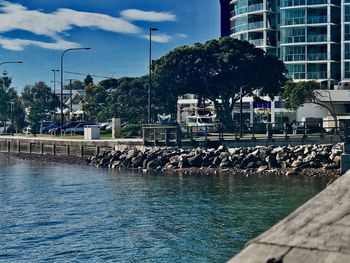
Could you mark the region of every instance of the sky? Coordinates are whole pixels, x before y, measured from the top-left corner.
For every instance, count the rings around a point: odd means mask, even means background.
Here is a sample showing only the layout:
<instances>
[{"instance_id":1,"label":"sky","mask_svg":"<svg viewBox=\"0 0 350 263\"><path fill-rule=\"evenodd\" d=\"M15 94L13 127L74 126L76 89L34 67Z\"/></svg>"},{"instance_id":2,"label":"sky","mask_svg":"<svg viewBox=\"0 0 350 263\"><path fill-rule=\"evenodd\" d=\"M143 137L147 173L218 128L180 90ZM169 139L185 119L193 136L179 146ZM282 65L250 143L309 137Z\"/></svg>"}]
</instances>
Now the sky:
<instances>
[{"instance_id":1,"label":"sky","mask_svg":"<svg viewBox=\"0 0 350 263\"><path fill-rule=\"evenodd\" d=\"M60 69L60 58L63 51L68 48L89 47L91 51L75 51L67 53L64 57L64 71L108 77L139 76L147 74L148 70L149 51L148 28L153 27L160 29L152 34L152 59L157 59L175 47L183 45L188 45L220 37L220 23L219 0L69 0L0 0L0 63L6 61L23 61L23 64L9 64L0 66L0 72L6 70L12 79L12 86L20 91L26 84L33 84L38 81L44 81L52 87L53 74L50 69ZM65 73L64 78L66 82L69 78L82 80L85 76ZM95 83L104 79L95 77Z\"/></svg>"}]
</instances>

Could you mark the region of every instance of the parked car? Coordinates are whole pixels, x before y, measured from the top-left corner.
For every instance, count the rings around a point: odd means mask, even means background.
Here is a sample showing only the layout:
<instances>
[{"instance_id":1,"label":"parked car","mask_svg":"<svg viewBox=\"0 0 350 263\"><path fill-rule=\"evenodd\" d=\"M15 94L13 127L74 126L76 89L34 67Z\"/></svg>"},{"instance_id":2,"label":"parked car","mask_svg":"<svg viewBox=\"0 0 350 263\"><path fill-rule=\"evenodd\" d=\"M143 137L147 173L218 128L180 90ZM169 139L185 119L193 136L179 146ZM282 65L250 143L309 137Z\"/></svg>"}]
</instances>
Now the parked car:
<instances>
[{"instance_id":1,"label":"parked car","mask_svg":"<svg viewBox=\"0 0 350 263\"><path fill-rule=\"evenodd\" d=\"M14 131L12 126L10 125L8 125L4 127L0 127L0 134L5 134L12 133Z\"/></svg>"},{"instance_id":2,"label":"parked car","mask_svg":"<svg viewBox=\"0 0 350 263\"><path fill-rule=\"evenodd\" d=\"M46 121L42 123L40 129L40 133L48 133L51 129L58 128L57 124L55 122L51 121Z\"/></svg>"},{"instance_id":3,"label":"parked car","mask_svg":"<svg viewBox=\"0 0 350 263\"><path fill-rule=\"evenodd\" d=\"M66 128L64 131L64 132L70 134L68 133L79 134L84 134L84 127L87 125L94 125L93 123L89 123L83 122L84 123L79 123L74 127Z\"/></svg>"},{"instance_id":4,"label":"parked car","mask_svg":"<svg viewBox=\"0 0 350 263\"><path fill-rule=\"evenodd\" d=\"M107 129L107 128L112 126L112 119L108 119L107 121L99 124L100 125L100 129L103 131Z\"/></svg>"}]
</instances>

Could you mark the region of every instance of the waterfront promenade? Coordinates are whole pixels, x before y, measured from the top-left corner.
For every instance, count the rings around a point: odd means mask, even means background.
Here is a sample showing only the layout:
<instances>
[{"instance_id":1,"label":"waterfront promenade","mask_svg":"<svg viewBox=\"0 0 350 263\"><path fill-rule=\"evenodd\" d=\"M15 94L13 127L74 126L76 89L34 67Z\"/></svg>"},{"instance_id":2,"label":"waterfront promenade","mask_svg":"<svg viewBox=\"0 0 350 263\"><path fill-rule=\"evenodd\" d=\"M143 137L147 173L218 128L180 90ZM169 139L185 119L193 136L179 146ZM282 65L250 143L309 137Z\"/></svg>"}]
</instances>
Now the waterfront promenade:
<instances>
[{"instance_id":1,"label":"waterfront promenade","mask_svg":"<svg viewBox=\"0 0 350 263\"><path fill-rule=\"evenodd\" d=\"M346 263L350 262L350 171L320 193L270 229L247 244L244 250L234 257L227 263L299 263L303 262L312 263Z\"/></svg>"}]
</instances>

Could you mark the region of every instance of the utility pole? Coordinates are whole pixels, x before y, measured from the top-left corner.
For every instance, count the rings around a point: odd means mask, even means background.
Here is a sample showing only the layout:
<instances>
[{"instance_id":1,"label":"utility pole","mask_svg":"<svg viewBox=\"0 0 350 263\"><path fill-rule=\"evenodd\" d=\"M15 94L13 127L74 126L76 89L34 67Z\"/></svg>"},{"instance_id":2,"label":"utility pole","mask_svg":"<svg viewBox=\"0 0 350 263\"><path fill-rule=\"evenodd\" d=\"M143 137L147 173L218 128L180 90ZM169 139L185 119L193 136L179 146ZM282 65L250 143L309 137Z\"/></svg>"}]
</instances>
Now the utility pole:
<instances>
[{"instance_id":1,"label":"utility pole","mask_svg":"<svg viewBox=\"0 0 350 263\"><path fill-rule=\"evenodd\" d=\"M56 94L56 72L59 72L59 70L53 69L50 70L53 72L53 78L54 92L52 93Z\"/></svg>"},{"instance_id":2,"label":"utility pole","mask_svg":"<svg viewBox=\"0 0 350 263\"><path fill-rule=\"evenodd\" d=\"M152 90L152 33L153 31L157 31L160 29L152 27L150 28L149 29L149 80L148 99L148 123L149 125L152 121L152 108L151 110L152 100L151 96Z\"/></svg>"},{"instance_id":3,"label":"utility pole","mask_svg":"<svg viewBox=\"0 0 350 263\"><path fill-rule=\"evenodd\" d=\"M14 102L12 101L10 102L11 108L11 131L13 137L14 131Z\"/></svg>"}]
</instances>

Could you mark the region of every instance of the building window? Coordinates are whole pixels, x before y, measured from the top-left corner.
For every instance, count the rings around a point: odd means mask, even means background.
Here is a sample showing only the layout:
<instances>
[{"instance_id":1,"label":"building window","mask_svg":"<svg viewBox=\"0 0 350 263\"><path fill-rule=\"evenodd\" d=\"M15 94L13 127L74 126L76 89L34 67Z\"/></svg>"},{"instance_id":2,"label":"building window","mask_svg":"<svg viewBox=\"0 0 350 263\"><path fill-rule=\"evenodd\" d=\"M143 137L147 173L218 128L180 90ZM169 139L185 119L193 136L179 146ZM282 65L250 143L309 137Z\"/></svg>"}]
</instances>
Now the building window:
<instances>
[{"instance_id":1,"label":"building window","mask_svg":"<svg viewBox=\"0 0 350 263\"><path fill-rule=\"evenodd\" d=\"M350 22L350 5L344 5L344 21L346 22Z\"/></svg>"},{"instance_id":2,"label":"building window","mask_svg":"<svg viewBox=\"0 0 350 263\"><path fill-rule=\"evenodd\" d=\"M350 59L350 43L345 43L344 46L344 58L346 59Z\"/></svg>"},{"instance_id":3,"label":"building window","mask_svg":"<svg viewBox=\"0 0 350 263\"><path fill-rule=\"evenodd\" d=\"M327 64L309 64L308 67L308 71L307 78L310 79L326 79L327 77Z\"/></svg>"},{"instance_id":4,"label":"building window","mask_svg":"<svg viewBox=\"0 0 350 263\"><path fill-rule=\"evenodd\" d=\"M345 62L344 65L344 77L346 78L350 78L350 62Z\"/></svg>"},{"instance_id":5,"label":"building window","mask_svg":"<svg viewBox=\"0 0 350 263\"><path fill-rule=\"evenodd\" d=\"M288 71L288 75L293 79L305 79L305 64L294 64L290 65L286 65L286 67Z\"/></svg>"},{"instance_id":6,"label":"building window","mask_svg":"<svg viewBox=\"0 0 350 263\"><path fill-rule=\"evenodd\" d=\"M282 37L281 42L284 43L294 43L305 42L305 28L304 28L298 27L300 28L290 28L282 29Z\"/></svg>"},{"instance_id":7,"label":"building window","mask_svg":"<svg viewBox=\"0 0 350 263\"><path fill-rule=\"evenodd\" d=\"M275 108L285 108L285 103L282 101L275 101Z\"/></svg>"},{"instance_id":8,"label":"building window","mask_svg":"<svg viewBox=\"0 0 350 263\"><path fill-rule=\"evenodd\" d=\"M350 24L345 24L344 29L344 39L346 40L350 40Z\"/></svg>"},{"instance_id":9,"label":"building window","mask_svg":"<svg viewBox=\"0 0 350 263\"><path fill-rule=\"evenodd\" d=\"M290 25L301 24L305 24L306 11L304 7L303 9L297 9L287 10L283 10L281 16L282 14L282 25Z\"/></svg>"},{"instance_id":10,"label":"building window","mask_svg":"<svg viewBox=\"0 0 350 263\"><path fill-rule=\"evenodd\" d=\"M282 49L283 54L284 52L283 60L286 61L300 61L305 60L305 46L303 45L301 46L291 46L283 47Z\"/></svg>"}]
</instances>

